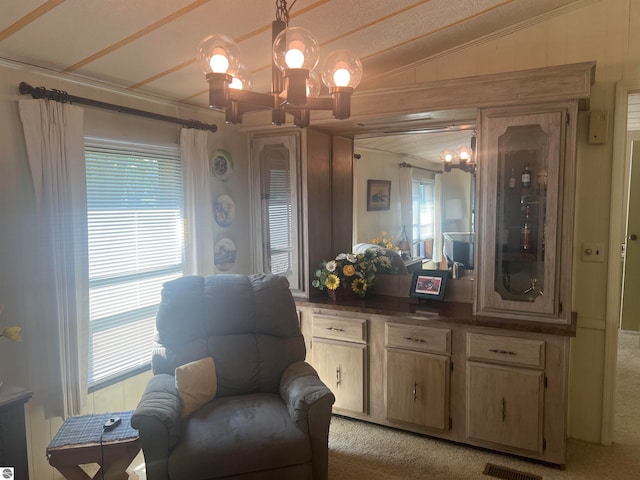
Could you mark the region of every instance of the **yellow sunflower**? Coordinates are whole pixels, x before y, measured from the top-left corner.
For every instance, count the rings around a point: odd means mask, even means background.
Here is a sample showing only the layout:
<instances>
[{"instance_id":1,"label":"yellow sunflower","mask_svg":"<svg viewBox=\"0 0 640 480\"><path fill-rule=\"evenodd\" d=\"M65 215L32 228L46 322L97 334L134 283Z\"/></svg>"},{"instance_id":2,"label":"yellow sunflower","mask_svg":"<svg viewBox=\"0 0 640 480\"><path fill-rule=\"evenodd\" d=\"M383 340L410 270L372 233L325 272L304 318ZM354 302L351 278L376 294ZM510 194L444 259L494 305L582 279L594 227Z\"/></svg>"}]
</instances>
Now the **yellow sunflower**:
<instances>
[{"instance_id":1,"label":"yellow sunflower","mask_svg":"<svg viewBox=\"0 0 640 480\"><path fill-rule=\"evenodd\" d=\"M357 278L352 282L351 286L353 291L358 294L363 295L366 291L368 287L367 281L365 279Z\"/></svg>"},{"instance_id":2,"label":"yellow sunflower","mask_svg":"<svg viewBox=\"0 0 640 480\"><path fill-rule=\"evenodd\" d=\"M339 287L340 283L338 276L334 274L329 274L326 280L326 287L331 290L334 290Z\"/></svg>"}]
</instances>

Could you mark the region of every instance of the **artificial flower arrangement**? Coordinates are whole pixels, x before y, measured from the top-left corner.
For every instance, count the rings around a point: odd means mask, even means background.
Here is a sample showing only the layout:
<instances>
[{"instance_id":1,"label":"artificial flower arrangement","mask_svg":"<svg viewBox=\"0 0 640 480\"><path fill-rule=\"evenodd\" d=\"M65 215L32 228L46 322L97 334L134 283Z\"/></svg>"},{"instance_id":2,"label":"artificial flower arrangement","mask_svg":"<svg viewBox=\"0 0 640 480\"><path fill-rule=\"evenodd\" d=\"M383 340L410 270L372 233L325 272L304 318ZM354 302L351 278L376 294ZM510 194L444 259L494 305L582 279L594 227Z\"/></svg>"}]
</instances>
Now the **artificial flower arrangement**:
<instances>
[{"instance_id":1,"label":"artificial flower arrangement","mask_svg":"<svg viewBox=\"0 0 640 480\"><path fill-rule=\"evenodd\" d=\"M10 327L6 327L0 330L0 337L4 337L10 340L21 342L22 340L21 331L21 327L14 326ZM0 303L0 315L4 307L4 305Z\"/></svg>"},{"instance_id":2,"label":"artificial flower arrangement","mask_svg":"<svg viewBox=\"0 0 640 480\"><path fill-rule=\"evenodd\" d=\"M388 236L388 232L382 231L380 236L372 239L370 243L389 249L396 251L398 251L398 248L396 244L396 240L394 236Z\"/></svg>"},{"instance_id":3,"label":"artificial flower arrangement","mask_svg":"<svg viewBox=\"0 0 640 480\"><path fill-rule=\"evenodd\" d=\"M384 250L372 248L362 253L341 253L332 260L321 262L316 271L312 285L321 290L335 290L339 288L349 289L358 295L363 297L374 282L376 273L393 273L394 269L390 257L385 254Z\"/></svg>"}]
</instances>

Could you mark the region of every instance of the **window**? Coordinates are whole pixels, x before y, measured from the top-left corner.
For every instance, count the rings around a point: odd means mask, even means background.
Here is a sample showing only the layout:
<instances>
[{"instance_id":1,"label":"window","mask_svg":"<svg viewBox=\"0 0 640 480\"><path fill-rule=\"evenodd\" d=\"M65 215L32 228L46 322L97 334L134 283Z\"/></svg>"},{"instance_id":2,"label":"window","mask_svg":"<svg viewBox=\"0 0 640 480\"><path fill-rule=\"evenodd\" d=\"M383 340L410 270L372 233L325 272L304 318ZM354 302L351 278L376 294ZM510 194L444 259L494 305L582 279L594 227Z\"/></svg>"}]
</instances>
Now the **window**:
<instances>
[{"instance_id":1,"label":"window","mask_svg":"<svg viewBox=\"0 0 640 480\"><path fill-rule=\"evenodd\" d=\"M299 289L301 284L299 239L298 176L298 135L287 135L274 137L255 137L252 141L252 169L254 173L254 192L260 192L255 211L260 213L255 222L260 227L255 230L260 233L256 239L256 270L266 273L271 273L287 277L292 289Z\"/></svg>"},{"instance_id":2,"label":"window","mask_svg":"<svg viewBox=\"0 0 640 480\"><path fill-rule=\"evenodd\" d=\"M162 283L183 275L184 267L183 209L182 178L178 147L169 148L87 139L85 147L88 211L89 281L90 321L89 370L89 386L94 387L139 370L149 365L155 330L155 319Z\"/></svg>"},{"instance_id":3,"label":"window","mask_svg":"<svg viewBox=\"0 0 640 480\"><path fill-rule=\"evenodd\" d=\"M435 182L431 180L413 178L412 183L412 234L413 244L412 253L413 257L432 258L433 253L433 240L436 236L435 221Z\"/></svg>"}]
</instances>

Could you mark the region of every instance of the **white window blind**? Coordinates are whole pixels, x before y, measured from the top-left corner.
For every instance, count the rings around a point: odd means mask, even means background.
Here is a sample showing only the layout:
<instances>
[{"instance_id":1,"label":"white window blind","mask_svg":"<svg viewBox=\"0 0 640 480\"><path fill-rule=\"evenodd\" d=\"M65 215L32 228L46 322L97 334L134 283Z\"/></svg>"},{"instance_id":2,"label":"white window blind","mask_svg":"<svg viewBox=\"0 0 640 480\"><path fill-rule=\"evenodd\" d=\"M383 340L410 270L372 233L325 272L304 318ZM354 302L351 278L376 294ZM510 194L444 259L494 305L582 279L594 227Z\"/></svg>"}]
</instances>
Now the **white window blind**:
<instances>
[{"instance_id":1,"label":"white window blind","mask_svg":"<svg viewBox=\"0 0 640 480\"><path fill-rule=\"evenodd\" d=\"M279 275L290 275L293 269L292 235L293 219L289 165L288 159L281 158L262 163L264 181L263 186L265 190L262 195L263 201L263 216L268 232L268 252L264 259L264 271Z\"/></svg>"},{"instance_id":2,"label":"white window blind","mask_svg":"<svg viewBox=\"0 0 640 480\"><path fill-rule=\"evenodd\" d=\"M90 315L89 386L107 382L148 365L152 350L155 328L155 317L159 303L162 284L183 274L184 267L183 207L182 176L178 147L162 147L87 139L85 147L87 184L89 256Z\"/></svg>"}]
</instances>

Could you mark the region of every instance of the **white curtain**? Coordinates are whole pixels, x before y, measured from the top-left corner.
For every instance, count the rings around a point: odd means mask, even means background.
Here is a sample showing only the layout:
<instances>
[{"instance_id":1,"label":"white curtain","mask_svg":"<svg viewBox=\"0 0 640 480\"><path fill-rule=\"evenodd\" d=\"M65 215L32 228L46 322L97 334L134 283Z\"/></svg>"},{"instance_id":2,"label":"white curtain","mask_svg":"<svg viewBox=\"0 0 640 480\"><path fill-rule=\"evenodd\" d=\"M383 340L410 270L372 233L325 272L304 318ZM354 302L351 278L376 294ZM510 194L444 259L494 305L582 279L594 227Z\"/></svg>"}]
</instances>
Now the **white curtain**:
<instances>
[{"instance_id":1,"label":"white curtain","mask_svg":"<svg viewBox=\"0 0 640 480\"><path fill-rule=\"evenodd\" d=\"M399 174L399 188L401 207L401 225L405 226L405 228L409 241L409 245L413 245L413 211L412 190L413 168L409 167L401 167Z\"/></svg>"},{"instance_id":2,"label":"white curtain","mask_svg":"<svg viewBox=\"0 0 640 480\"><path fill-rule=\"evenodd\" d=\"M208 133L202 130L182 128L181 132L180 149L183 168L185 235L186 273L204 275L214 273L213 207L207 145Z\"/></svg>"},{"instance_id":3,"label":"white curtain","mask_svg":"<svg viewBox=\"0 0 640 480\"><path fill-rule=\"evenodd\" d=\"M74 415L80 413L87 396L88 343L89 336L87 214L85 165L83 128L83 108L46 100L19 100L19 106L36 201L38 237L34 242L36 250L33 254L37 262L38 276L34 291L33 309L38 335L34 335L34 354L39 356L37 371L32 372L33 380L42 391L46 417Z\"/></svg>"},{"instance_id":4,"label":"white curtain","mask_svg":"<svg viewBox=\"0 0 640 480\"><path fill-rule=\"evenodd\" d=\"M434 195L435 199L434 210L434 235L433 256L433 260L437 262L441 260L443 256L443 247L442 224L442 212L443 208L442 195L442 174L435 174L435 190Z\"/></svg>"}]
</instances>

